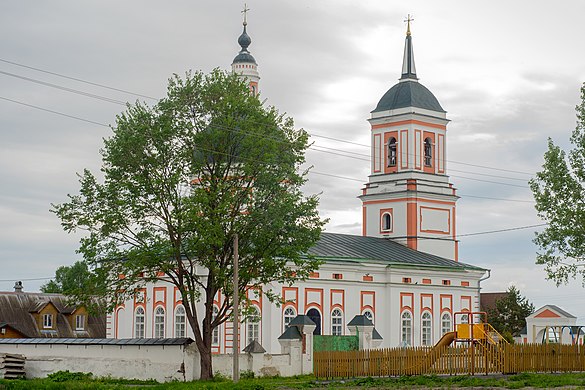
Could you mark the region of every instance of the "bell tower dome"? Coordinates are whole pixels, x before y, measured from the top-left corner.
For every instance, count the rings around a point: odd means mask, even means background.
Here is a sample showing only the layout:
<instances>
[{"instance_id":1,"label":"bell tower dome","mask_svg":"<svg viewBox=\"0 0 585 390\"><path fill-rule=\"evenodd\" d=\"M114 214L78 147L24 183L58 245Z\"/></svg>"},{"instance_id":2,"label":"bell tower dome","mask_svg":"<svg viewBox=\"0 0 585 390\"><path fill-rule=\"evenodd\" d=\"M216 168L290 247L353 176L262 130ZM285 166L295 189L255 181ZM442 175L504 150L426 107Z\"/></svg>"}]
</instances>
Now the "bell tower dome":
<instances>
[{"instance_id":1,"label":"bell tower dome","mask_svg":"<svg viewBox=\"0 0 585 390\"><path fill-rule=\"evenodd\" d=\"M243 12L243 31L238 39L238 43L241 47L241 49L231 64L233 72L238 74L249 82L250 91L254 94L258 94L258 84L260 79L258 71L258 66L255 59L248 50L248 48L251 43L251 39L246 30L247 26L247 13L249 10L245 4Z\"/></svg>"},{"instance_id":2,"label":"bell tower dome","mask_svg":"<svg viewBox=\"0 0 585 390\"><path fill-rule=\"evenodd\" d=\"M446 162L447 120L446 113L433 93L419 82L415 66L409 14L406 36L401 77L382 97L368 120L371 126L371 174L360 196L363 206L362 235L367 236L386 237L417 250L456 260L458 259L458 243L456 239L456 190L448 180Z\"/></svg>"}]
</instances>

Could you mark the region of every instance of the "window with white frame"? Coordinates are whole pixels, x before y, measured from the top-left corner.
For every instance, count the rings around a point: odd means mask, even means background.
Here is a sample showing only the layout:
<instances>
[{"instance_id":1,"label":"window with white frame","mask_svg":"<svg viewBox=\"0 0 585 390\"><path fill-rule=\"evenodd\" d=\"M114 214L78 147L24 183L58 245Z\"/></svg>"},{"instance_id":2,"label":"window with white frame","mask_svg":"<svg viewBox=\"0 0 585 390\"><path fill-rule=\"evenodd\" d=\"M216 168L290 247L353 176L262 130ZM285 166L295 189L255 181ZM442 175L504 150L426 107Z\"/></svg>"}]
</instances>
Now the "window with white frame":
<instances>
[{"instance_id":1,"label":"window with white frame","mask_svg":"<svg viewBox=\"0 0 585 390\"><path fill-rule=\"evenodd\" d=\"M343 327L343 315L341 310L337 308L332 311L331 316L331 334L334 335L338 336L342 335Z\"/></svg>"},{"instance_id":2,"label":"window with white frame","mask_svg":"<svg viewBox=\"0 0 585 390\"><path fill-rule=\"evenodd\" d=\"M217 327L213 328L212 335L212 339L211 341L213 346L219 346L220 330L219 326L215 326ZM219 309L214 304L212 314L212 323L216 319L219 313Z\"/></svg>"},{"instance_id":3,"label":"window with white frame","mask_svg":"<svg viewBox=\"0 0 585 390\"><path fill-rule=\"evenodd\" d=\"M81 315L76 315L75 320L75 329L79 331L81 331L85 329L85 315L79 314Z\"/></svg>"},{"instance_id":4,"label":"window with white frame","mask_svg":"<svg viewBox=\"0 0 585 390\"><path fill-rule=\"evenodd\" d=\"M451 317L450 313L446 312L442 314L441 319L441 326L442 334L448 333L452 330Z\"/></svg>"},{"instance_id":5,"label":"window with white frame","mask_svg":"<svg viewBox=\"0 0 585 390\"><path fill-rule=\"evenodd\" d=\"M424 312L421 317L421 345L428 346L432 345L432 315L428 312Z\"/></svg>"},{"instance_id":6,"label":"window with white frame","mask_svg":"<svg viewBox=\"0 0 585 390\"><path fill-rule=\"evenodd\" d=\"M404 346L408 346L412 345L412 314L408 311L404 311L401 316L401 344Z\"/></svg>"},{"instance_id":7,"label":"window with white frame","mask_svg":"<svg viewBox=\"0 0 585 390\"><path fill-rule=\"evenodd\" d=\"M162 306L158 306L155 310L154 323L154 337L157 338L164 338L165 336L165 311L163 307Z\"/></svg>"},{"instance_id":8,"label":"window with white frame","mask_svg":"<svg viewBox=\"0 0 585 390\"><path fill-rule=\"evenodd\" d=\"M247 341L246 345L249 345L252 341L256 340L256 341L260 342L260 314L258 308L254 307L251 313L248 317L246 323L247 321Z\"/></svg>"},{"instance_id":9,"label":"window with white frame","mask_svg":"<svg viewBox=\"0 0 585 390\"><path fill-rule=\"evenodd\" d=\"M391 231L392 229L392 216L391 214L387 212L382 215L382 222L381 220L382 226L382 231Z\"/></svg>"},{"instance_id":10,"label":"window with white frame","mask_svg":"<svg viewBox=\"0 0 585 390\"><path fill-rule=\"evenodd\" d=\"M137 338L144 338L145 336L145 313L143 308L139 306L136 310L135 315L135 330L134 337Z\"/></svg>"},{"instance_id":11,"label":"window with white frame","mask_svg":"<svg viewBox=\"0 0 585 390\"><path fill-rule=\"evenodd\" d=\"M367 309L363 311L363 315L374 324L374 317L373 312L369 309Z\"/></svg>"},{"instance_id":12,"label":"window with white frame","mask_svg":"<svg viewBox=\"0 0 585 390\"><path fill-rule=\"evenodd\" d=\"M289 326L290 322L296 317L296 311L293 306L290 306L286 307L283 313L283 324L285 329Z\"/></svg>"},{"instance_id":13,"label":"window with white frame","mask_svg":"<svg viewBox=\"0 0 585 390\"><path fill-rule=\"evenodd\" d=\"M186 333L186 318L184 306L180 305L176 307L175 316L175 337L180 338L185 337Z\"/></svg>"},{"instance_id":14,"label":"window with white frame","mask_svg":"<svg viewBox=\"0 0 585 390\"><path fill-rule=\"evenodd\" d=\"M51 314L44 314L43 317L43 328L48 329L54 328L53 327L53 315Z\"/></svg>"}]
</instances>

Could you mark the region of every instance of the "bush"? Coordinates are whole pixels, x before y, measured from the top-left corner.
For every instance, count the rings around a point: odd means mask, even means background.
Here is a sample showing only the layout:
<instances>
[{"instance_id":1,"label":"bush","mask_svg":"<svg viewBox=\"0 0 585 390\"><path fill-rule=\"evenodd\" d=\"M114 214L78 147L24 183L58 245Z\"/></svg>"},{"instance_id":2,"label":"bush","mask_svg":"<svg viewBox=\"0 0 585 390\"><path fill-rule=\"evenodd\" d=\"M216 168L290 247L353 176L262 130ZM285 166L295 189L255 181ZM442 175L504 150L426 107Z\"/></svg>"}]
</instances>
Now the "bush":
<instances>
[{"instance_id":1,"label":"bush","mask_svg":"<svg viewBox=\"0 0 585 390\"><path fill-rule=\"evenodd\" d=\"M75 372L71 372L68 370L63 371L58 371L48 375L47 378L52 381L55 382L80 381L92 380L92 373Z\"/></svg>"}]
</instances>

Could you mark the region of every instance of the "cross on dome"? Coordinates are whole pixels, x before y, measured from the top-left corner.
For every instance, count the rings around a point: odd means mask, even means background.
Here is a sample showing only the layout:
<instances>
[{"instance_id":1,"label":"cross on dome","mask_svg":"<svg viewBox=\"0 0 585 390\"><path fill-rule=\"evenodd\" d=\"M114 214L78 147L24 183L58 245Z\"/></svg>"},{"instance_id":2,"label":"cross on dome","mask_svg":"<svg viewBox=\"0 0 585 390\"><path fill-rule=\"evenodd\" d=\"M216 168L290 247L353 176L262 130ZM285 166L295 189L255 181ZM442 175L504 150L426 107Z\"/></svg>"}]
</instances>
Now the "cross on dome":
<instances>
[{"instance_id":1,"label":"cross on dome","mask_svg":"<svg viewBox=\"0 0 585 390\"><path fill-rule=\"evenodd\" d=\"M246 26L247 24L247 12L251 10L248 8L246 3L244 4L244 8L241 12L243 15L243 25Z\"/></svg>"},{"instance_id":2,"label":"cross on dome","mask_svg":"<svg viewBox=\"0 0 585 390\"><path fill-rule=\"evenodd\" d=\"M414 21L414 17L413 19L410 14L408 14L406 19L403 21L407 23L407 30L406 35L409 36L411 35L410 28L410 22Z\"/></svg>"}]
</instances>

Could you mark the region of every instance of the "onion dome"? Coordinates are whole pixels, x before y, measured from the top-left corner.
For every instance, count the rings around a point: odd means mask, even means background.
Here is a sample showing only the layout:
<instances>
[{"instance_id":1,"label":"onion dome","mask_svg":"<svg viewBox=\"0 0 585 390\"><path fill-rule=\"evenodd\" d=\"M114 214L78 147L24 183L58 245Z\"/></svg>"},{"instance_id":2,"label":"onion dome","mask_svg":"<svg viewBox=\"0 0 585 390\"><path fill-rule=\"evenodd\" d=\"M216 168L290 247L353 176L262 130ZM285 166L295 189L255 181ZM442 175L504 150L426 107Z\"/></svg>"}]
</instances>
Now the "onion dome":
<instances>
[{"instance_id":1,"label":"onion dome","mask_svg":"<svg viewBox=\"0 0 585 390\"><path fill-rule=\"evenodd\" d=\"M238 39L238 43L241 47L241 49L237 56L234 58L233 63L250 63L257 64L254 58L248 50L248 46L251 44L251 40L250 36L246 33L246 23L244 23L244 27L242 33Z\"/></svg>"}]
</instances>

